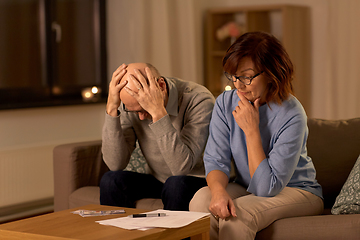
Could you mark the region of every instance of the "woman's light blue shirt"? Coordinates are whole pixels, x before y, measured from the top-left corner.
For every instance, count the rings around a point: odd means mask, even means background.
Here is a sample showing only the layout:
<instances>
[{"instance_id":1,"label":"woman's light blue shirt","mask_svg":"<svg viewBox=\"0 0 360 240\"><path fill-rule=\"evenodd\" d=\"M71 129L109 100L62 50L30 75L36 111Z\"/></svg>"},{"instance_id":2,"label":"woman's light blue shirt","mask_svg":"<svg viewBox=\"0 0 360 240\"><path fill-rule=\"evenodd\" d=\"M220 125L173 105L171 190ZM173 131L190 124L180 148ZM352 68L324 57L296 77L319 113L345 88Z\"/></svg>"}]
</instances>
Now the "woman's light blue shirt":
<instances>
[{"instance_id":1,"label":"woman's light blue shirt","mask_svg":"<svg viewBox=\"0 0 360 240\"><path fill-rule=\"evenodd\" d=\"M322 189L316 179L316 172L312 160L307 154L306 144L308 133L306 113L298 100L292 96L280 105L273 103L263 105L259 109L260 123L259 125L262 143L266 158L259 165L251 179L248 165L246 139L245 134L237 124L232 114L232 112L238 104L239 99L235 90L223 92L217 99L214 107L210 124L210 131L204 155L204 159L206 174L214 170L220 170L230 177L231 159L234 158L236 177L235 182L247 188L247 191L258 196L268 197L277 195L285 186L299 188L310 192L322 198Z\"/></svg>"}]
</instances>

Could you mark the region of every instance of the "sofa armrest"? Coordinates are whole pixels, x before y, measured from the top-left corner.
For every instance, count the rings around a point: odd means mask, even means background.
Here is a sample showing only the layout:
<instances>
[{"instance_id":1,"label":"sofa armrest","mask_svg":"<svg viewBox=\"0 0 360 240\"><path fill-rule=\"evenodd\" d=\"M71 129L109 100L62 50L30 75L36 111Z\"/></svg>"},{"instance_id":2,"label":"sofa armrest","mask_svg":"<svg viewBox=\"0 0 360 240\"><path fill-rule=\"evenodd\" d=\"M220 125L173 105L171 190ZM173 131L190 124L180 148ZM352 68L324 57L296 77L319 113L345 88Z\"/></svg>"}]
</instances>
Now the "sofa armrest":
<instances>
[{"instance_id":1,"label":"sofa armrest","mask_svg":"<svg viewBox=\"0 0 360 240\"><path fill-rule=\"evenodd\" d=\"M58 211L70 208L69 207L69 197L71 193L75 191L75 190L84 186L98 186L102 176L108 169L102 159L101 148L101 140L96 141L83 142L59 145L54 148L53 153L54 181L54 210Z\"/></svg>"}]
</instances>

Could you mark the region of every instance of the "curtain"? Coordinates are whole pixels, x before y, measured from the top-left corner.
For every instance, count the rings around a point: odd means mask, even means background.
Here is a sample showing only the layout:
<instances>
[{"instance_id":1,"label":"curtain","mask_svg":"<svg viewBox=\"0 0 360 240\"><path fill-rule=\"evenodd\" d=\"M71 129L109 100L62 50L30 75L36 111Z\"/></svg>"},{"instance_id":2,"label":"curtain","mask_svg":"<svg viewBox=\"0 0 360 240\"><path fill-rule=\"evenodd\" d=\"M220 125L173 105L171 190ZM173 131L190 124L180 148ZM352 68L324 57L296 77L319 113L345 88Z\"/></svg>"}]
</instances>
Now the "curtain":
<instances>
[{"instance_id":1,"label":"curtain","mask_svg":"<svg viewBox=\"0 0 360 240\"><path fill-rule=\"evenodd\" d=\"M328 3L327 40L327 54L323 58L326 63L326 72L322 74L322 79L314 79L322 82L322 90L318 89L318 93L314 92L315 96L313 99L320 100L316 103L318 109L323 108L321 115L329 119L343 119L356 117L360 117L360 26L360 1L356 0L329 0ZM318 116L317 111L312 114Z\"/></svg>"},{"instance_id":2,"label":"curtain","mask_svg":"<svg viewBox=\"0 0 360 240\"><path fill-rule=\"evenodd\" d=\"M127 63L136 62L148 62L154 65L160 72L163 76L172 76L181 78L203 84L203 60L201 23L201 14L199 15L196 10L201 2L194 0L126 0L109 0L107 9L108 11L108 40L109 76L111 76L113 71L123 62Z\"/></svg>"}]
</instances>

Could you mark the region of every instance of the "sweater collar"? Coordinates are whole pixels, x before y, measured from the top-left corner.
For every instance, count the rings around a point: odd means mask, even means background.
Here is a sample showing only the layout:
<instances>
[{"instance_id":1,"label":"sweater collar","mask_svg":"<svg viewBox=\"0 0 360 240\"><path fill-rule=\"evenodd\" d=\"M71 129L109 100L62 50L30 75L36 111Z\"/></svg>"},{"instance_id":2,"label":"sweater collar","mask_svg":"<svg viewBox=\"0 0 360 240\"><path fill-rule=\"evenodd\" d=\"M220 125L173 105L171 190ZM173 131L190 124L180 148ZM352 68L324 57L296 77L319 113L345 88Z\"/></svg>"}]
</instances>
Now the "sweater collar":
<instances>
[{"instance_id":1,"label":"sweater collar","mask_svg":"<svg viewBox=\"0 0 360 240\"><path fill-rule=\"evenodd\" d=\"M168 92L169 96L168 101L166 108L166 110L169 115L176 116L178 115L178 93L177 88L175 84L172 80L165 77L164 78L168 87Z\"/></svg>"}]
</instances>

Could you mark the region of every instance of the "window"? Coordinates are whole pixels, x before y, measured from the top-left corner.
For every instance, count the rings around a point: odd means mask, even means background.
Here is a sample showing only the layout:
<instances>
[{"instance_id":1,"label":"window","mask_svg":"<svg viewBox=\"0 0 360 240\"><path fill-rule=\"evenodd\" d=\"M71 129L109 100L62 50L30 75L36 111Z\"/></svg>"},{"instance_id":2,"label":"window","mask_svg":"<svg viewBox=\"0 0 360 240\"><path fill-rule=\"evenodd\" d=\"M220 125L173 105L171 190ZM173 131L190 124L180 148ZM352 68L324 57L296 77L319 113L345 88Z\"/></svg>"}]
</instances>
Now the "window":
<instances>
[{"instance_id":1,"label":"window","mask_svg":"<svg viewBox=\"0 0 360 240\"><path fill-rule=\"evenodd\" d=\"M105 0L0 0L0 109L5 109L59 105L78 104L105 101L107 93L105 22ZM86 94L83 93L95 86L98 92Z\"/></svg>"}]
</instances>

